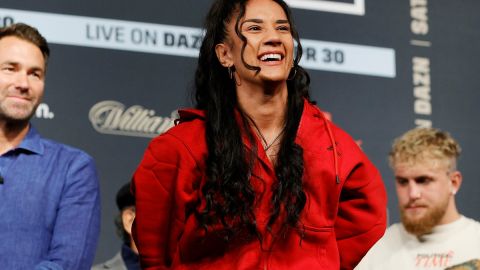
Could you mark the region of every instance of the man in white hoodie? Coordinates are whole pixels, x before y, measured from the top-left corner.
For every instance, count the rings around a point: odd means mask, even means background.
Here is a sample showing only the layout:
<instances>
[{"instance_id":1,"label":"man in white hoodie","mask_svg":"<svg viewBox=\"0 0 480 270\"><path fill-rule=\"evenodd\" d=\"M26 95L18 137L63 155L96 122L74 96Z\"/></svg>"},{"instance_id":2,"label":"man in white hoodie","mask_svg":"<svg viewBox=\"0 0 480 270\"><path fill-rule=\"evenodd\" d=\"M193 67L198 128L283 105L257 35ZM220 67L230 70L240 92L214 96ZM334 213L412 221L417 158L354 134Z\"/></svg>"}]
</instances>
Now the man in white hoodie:
<instances>
[{"instance_id":1,"label":"man in white hoodie","mask_svg":"<svg viewBox=\"0 0 480 270\"><path fill-rule=\"evenodd\" d=\"M388 228L383 238L377 242L355 269L360 270L367 270L385 269L394 270L425 269L434 270L446 268L480 258L480 223L476 221L463 216L458 212L455 202L455 196L459 189L462 182L462 175L457 169L457 159L461 151L459 144L447 133L433 128L418 128L409 131L394 141L389 157L390 165L394 172L396 190L402 223L394 224Z\"/></svg>"}]
</instances>

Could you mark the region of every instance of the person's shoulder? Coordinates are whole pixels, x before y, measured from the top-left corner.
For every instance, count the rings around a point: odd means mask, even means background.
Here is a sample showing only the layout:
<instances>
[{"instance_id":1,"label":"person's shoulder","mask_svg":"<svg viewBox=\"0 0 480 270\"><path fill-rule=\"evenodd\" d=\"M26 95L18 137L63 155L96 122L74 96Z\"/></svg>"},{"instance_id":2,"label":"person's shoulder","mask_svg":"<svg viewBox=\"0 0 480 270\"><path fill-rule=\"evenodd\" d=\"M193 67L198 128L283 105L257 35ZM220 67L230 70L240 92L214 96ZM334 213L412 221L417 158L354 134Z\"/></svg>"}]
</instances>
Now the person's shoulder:
<instances>
[{"instance_id":1,"label":"person's shoulder","mask_svg":"<svg viewBox=\"0 0 480 270\"><path fill-rule=\"evenodd\" d=\"M93 266L91 269L92 270L101 270L105 269L116 270L125 270L127 269L123 260L121 256L120 252L119 252L111 259L103 263L98 264Z\"/></svg>"},{"instance_id":2,"label":"person's shoulder","mask_svg":"<svg viewBox=\"0 0 480 270\"><path fill-rule=\"evenodd\" d=\"M158 140L172 140L171 136L172 137L184 143L198 143L200 138L204 138L205 128L205 115L204 111L195 109L182 109L178 111L179 115L179 119L175 120L175 125L164 133L156 137L153 141Z\"/></svg>"},{"instance_id":3,"label":"person's shoulder","mask_svg":"<svg viewBox=\"0 0 480 270\"><path fill-rule=\"evenodd\" d=\"M359 264L355 269L356 270L390 269L393 269L389 267L384 267L391 258L394 258L398 255L396 254L401 248L402 243L401 236L402 224L397 223L388 227L383 237L378 240L374 245L367 253Z\"/></svg>"},{"instance_id":4,"label":"person's shoulder","mask_svg":"<svg viewBox=\"0 0 480 270\"><path fill-rule=\"evenodd\" d=\"M145 157L152 161L159 162L166 162L168 163L180 159L186 161L185 157L188 156L192 157L194 162L197 163L202 160L202 156L206 153L207 149L205 137L205 120L204 112L200 110L188 109L190 110L179 110L179 119L175 121L176 125L153 139L149 144L147 151L149 153Z\"/></svg>"},{"instance_id":5,"label":"person's shoulder","mask_svg":"<svg viewBox=\"0 0 480 270\"><path fill-rule=\"evenodd\" d=\"M402 223L394 223L387 228L383 238L387 239L388 240L391 238L395 239L399 237L404 231L404 229Z\"/></svg>"},{"instance_id":6,"label":"person's shoulder","mask_svg":"<svg viewBox=\"0 0 480 270\"><path fill-rule=\"evenodd\" d=\"M193 142L198 143L200 138L204 137L205 129L205 115L204 111L200 110L192 109L183 109L179 111L179 119L175 120L175 126L170 129L163 134L157 137L162 137L162 135L171 136L185 143L191 143Z\"/></svg>"},{"instance_id":7,"label":"person's shoulder","mask_svg":"<svg viewBox=\"0 0 480 270\"><path fill-rule=\"evenodd\" d=\"M463 221L462 227L465 228L469 228L473 230L479 238L480 236L480 222L474 219L468 217L462 216L462 223Z\"/></svg>"},{"instance_id":8,"label":"person's shoulder","mask_svg":"<svg viewBox=\"0 0 480 270\"><path fill-rule=\"evenodd\" d=\"M307 101L305 101L304 111L304 115L312 121L317 123L318 127L327 129L328 128L323 126L328 125L328 127L332 132L333 137L335 138L335 141L345 143L349 145L353 145L357 146L355 140L343 129L333 122L329 113L323 110L318 106Z\"/></svg>"},{"instance_id":9,"label":"person's shoulder","mask_svg":"<svg viewBox=\"0 0 480 270\"><path fill-rule=\"evenodd\" d=\"M476 226L480 226L480 221L476 220L472 218L468 217L462 215L461 217L464 221L465 222L476 225Z\"/></svg>"},{"instance_id":10,"label":"person's shoulder","mask_svg":"<svg viewBox=\"0 0 480 270\"><path fill-rule=\"evenodd\" d=\"M340 144L341 143L345 147L351 150L364 153L363 152L358 143L349 133L332 121L331 120L327 120L331 128L334 135L335 140Z\"/></svg>"},{"instance_id":11,"label":"person's shoulder","mask_svg":"<svg viewBox=\"0 0 480 270\"><path fill-rule=\"evenodd\" d=\"M46 155L57 155L62 159L66 157L82 160L89 162L93 162L93 158L87 153L85 151L78 148L52 139L41 137L40 140L44 147Z\"/></svg>"},{"instance_id":12,"label":"person's shoulder","mask_svg":"<svg viewBox=\"0 0 480 270\"><path fill-rule=\"evenodd\" d=\"M317 106L305 100L303 113L299 128L298 134L300 144L308 151L316 151L314 149L322 149L333 150L333 144L341 162L344 173L348 174L352 169L357 167L361 163L371 163L363 151L354 139L345 131L330 120L331 116L327 113L323 111Z\"/></svg>"},{"instance_id":13,"label":"person's shoulder","mask_svg":"<svg viewBox=\"0 0 480 270\"><path fill-rule=\"evenodd\" d=\"M197 109L193 109L189 108L191 109L181 109L178 111L179 117L175 122L175 126L177 129L186 128L186 127L191 128L195 127L198 128L204 128L205 124L206 114L205 116L205 111Z\"/></svg>"},{"instance_id":14,"label":"person's shoulder","mask_svg":"<svg viewBox=\"0 0 480 270\"><path fill-rule=\"evenodd\" d=\"M382 237L374 246L376 250L377 253L392 253L399 249L403 244L404 240L403 239L403 225L400 223L396 223L389 226Z\"/></svg>"},{"instance_id":15,"label":"person's shoulder","mask_svg":"<svg viewBox=\"0 0 480 270\"><path fill-rule=\"evenodd\" d=\"M345 165L347 165L346 168L351 168L355 167L360 163L365 163L363 162L371 163L369 159L362 149L359 141L357 141L348 133L331 120L331 116L327 113L323 111L317 106L309 103L306 107L307 114L310 114L310 118L319 118L315 121L320 123L314 125L320 130L324 130L324 134L330 137L328 141L329 145L331 145L333 140L336 147L339 155L341 156Z\"/></svg>"}]
</instances>

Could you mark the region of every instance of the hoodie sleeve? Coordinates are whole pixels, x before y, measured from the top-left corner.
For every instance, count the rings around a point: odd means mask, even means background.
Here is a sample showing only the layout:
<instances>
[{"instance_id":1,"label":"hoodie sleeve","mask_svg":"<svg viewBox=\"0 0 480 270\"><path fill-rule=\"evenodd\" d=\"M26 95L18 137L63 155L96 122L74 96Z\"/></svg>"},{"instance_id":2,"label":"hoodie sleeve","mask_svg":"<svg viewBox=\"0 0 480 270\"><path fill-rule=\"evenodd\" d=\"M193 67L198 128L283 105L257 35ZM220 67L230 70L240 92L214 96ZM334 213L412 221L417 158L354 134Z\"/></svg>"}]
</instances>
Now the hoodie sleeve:
<instances>
[{"instance_id":1,"label":"hoodie sleeve","mask_svg":"<svg viewBox=\"0 0 480 270\"><path fill-rule=\"evenodd\" d=\"M381 237L385 231L387 222L386 218L387 204L387 200L385 188L379 172L363 153L359 149L360 155L359 162L347 162L352 164L351 169L344 180L344 185L341 192L337 219L335 223L335 228L340 257L341 269L353 269L368 251ZM352 158L353 155L345 158ZM357 148L355 144L353 147Z\"/></svg>"},{"instance_id":2,"label":"hoodie sleeve","mask_svg":"<svg viewBox=\"0 0 480 270\"><path fill-rule=\"evenodd\" d=\"M188 149L179 139L170 134L166 133L153 140L148 147L140 164L133 177L133 185L132 190L136 198L136 216L133 227L133 237L139 251L142 269L169 269L176 253L177 242L183 230L185 222L185 210L188 203L194 201L193 183L197 177L196 163Z\"/></svg>"}]
</instances>

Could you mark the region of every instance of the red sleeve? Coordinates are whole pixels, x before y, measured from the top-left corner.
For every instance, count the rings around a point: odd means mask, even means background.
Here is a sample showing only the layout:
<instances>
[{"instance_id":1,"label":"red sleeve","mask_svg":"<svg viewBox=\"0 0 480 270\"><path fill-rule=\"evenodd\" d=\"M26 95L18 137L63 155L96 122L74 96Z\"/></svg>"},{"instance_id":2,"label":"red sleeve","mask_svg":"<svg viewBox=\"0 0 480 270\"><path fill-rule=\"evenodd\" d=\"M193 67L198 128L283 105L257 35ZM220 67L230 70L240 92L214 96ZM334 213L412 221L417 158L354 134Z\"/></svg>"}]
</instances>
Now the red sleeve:
<instances>
[{"instance_id":1,"label":"red sleeve","mask_svg":"<svg viewBox=\"0 0 480 270\"><path fill-rule=\"evenodd\" d=\"M136 200L136 215L133 227L133 237L139 251L142 269L166 269L170 267L176 253L178 239L184 229L186 204L195 200L192 186L197 176L196 163L186 146L175 137L165 133L153 140L148 147L140 164L133 177L133 190Z\"/></svg>"},{"instance_id":2,"label":"red sleeve","mask_svg":"<svg viewBox=\"0 0 480 270\"><path fill-rule=\"evenodd\" d=\"M340 259L341 269L353 269L372 246L377 241L383 236L387 223L386 219L387 201L385 188L379 172L362 152L363 161L354 166L346 179L341 193L338 214L335 226L337 241L340 254Z\"/></svg>"}]
</instances>

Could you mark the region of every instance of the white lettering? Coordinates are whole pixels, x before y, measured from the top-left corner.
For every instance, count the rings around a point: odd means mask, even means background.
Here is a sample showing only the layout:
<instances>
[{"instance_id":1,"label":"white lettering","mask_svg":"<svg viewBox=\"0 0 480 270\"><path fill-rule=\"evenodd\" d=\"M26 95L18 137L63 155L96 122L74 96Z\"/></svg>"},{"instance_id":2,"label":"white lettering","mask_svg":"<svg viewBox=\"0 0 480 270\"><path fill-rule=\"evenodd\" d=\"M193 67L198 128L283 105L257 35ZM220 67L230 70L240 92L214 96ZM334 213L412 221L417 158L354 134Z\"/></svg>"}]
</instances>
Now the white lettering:
<instances>
[{"instance_id":1,"label":"white lettering","mask_svg":"<svg viewBox=\"0 0 480 270\"><path fill-rule=\"evenodd\" d=\"M417 35L427 35L429 30L428 17L428 11L427 0L411 0L410 3L410 15L412 20L411 23L411 32Z\"/></svg>"},{"instance_id":2,"label":"white lettering","mask_svg":"<svg viewBox=\"0 0 480 270\"><path fill-rule=\"evenodd\" d=\"M45 103L40 103L42 104L39 104L36 110L35 115L38 118L49 119L53 119L54 117L54 113L50 111L50 110L49 106Z\"/></svg>"},{"instance_id":3,"label":"white lettering","mask_svg":"<svg viewBox=\"0 0 480 270\"><path fill-rule=\"evenodd\" d=\"M424 100L418 99L414 101L414 110L416 114L431 115L432 111L432 107L430 102Z\"/></svg>"},{"instance_id":4,"label":"white lettering","mask_svg":"<svg viewBox=\"0 0 480 270\"><path fill-rule=\"evenodd\" d=\"M414 113L425 116L426 115L428 116L432 114L431 92L430 63L430 59L423 57L414 57L412 60L412 68L413 72L412 76L413 86L413 94L415 99L414 104ZM425 126L427 123L422 119L416 119L416 126ZM431 120L429 124L431 125Z\"/></svg>"},{"instance_id":5,"label":"white lettering","mask_svg":"<svg viewBox=\"0 0 480 270\"><path fill-rule=\"evenodd\" d=\"M421 119L415 119L415 123L416 127L428 128L432 127L432 122L431 120Z\"/></svg>"},{"instance_id":6,"label":"white lettering","mask_svg":"<svg viewBox=\"0 0 480 270\"><path fill-rule=\"evenodd\" d=\"M102 101L92 107L89 113L89 118L94 128L101 133L131 136L154 137L164 132L174 125L174 119L178 118L178 115L176 111L172 112L171 117L165 117L155 116L154 110L150 110L138 105L131 106L130 108L126 109L122 103L114 101Z\"/></svg>"},{"instance_id":7,"label":"white lettering","mask_svg":"<svg viewBox=\"0 0 480 270\"><path fill-rule=\"evenodd\" d=\"M300 62L301 67L317 70L324 70L365 75L393 78L396 76L395 53L393 49L359 45L311 40L301 39L304 50L304 54Z\"/></svg>"}]
</instances>

